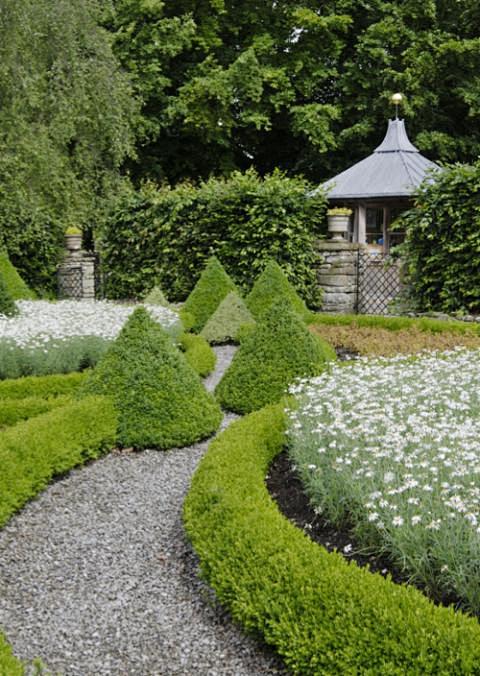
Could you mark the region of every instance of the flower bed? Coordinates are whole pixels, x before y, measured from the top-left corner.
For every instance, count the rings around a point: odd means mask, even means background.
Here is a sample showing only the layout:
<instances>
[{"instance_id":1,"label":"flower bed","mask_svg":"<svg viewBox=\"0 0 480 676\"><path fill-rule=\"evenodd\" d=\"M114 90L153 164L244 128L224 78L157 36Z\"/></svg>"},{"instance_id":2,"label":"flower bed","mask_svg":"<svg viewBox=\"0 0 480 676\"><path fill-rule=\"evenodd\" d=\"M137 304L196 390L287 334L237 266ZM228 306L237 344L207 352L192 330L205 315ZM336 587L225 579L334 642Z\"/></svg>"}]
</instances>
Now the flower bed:
<instances>
[{"instance_id":1,"label":"flower bed","mask_svg":"<svg viewBox=\"0 0 480 676\"><path fill-rule=\"evenodd\" d=\"M459 598L466 609L480 612L480 587L478 583L478 565L480 553L480 355L478 351L457 350L447 353L434 353L417 359L402 357L391 359L361 360L348 367L332 367L328 373L292 387L299 406L289 412L290 454L302 477L306 490L317 510L335 525L349 527L360 547L391 557L395 567L438 599Z\"/></svg>"},{"instance_id":2,"label":"flower bed","mask_svg":"<svg viewBox=\"0 0 480 676\"><path fill-rule=\"evenodd\" d=\"M105 301L61 301L54 303L43 301L18 301L20 315L12 318L0 317L0 379L32 375L44 375L54 373L65 373L82 369L95 365L104 353L112 340L116 338L135 306L117 304ZM177 314L168 308L155 305L147 305L149 312L176 341L180 337L182 326Z\"/></svg>"},{"instance_id":3,"label":"flower bed","mask_svg":"<svg viewBox=\"0 0 480 676\"><path fill-rule=\"evenodd\" d=\"M234 618L249 630L261 634L279 653L293 672L307 674L479 674L480 629L476 620L455 612L450 608L437 607L413 587L401 586L346 561L339 554L326 552L282 516L266 489L264 478L272 459L281 451L285 442L285 417L281 405L274 405L252 414L234 424L211 444L194 477L184 510L185 526L200 560L202 571L213 587L219 600L229 608Z\"/></svg>"}]
</instances>

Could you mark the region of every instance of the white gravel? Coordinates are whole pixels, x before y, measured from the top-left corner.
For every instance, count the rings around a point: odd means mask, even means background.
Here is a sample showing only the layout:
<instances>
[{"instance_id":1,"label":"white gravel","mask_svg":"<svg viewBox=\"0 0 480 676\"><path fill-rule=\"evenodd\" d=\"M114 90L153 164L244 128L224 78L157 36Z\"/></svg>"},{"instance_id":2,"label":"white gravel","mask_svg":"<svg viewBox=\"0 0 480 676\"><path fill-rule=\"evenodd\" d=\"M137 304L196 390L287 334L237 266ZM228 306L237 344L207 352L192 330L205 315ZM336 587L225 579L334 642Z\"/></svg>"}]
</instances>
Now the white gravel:
<instances>
[{"instance_id":1,"label":"white gravel","mask_svg":"<svg viewBox=\"0 0 480 676\"><path fill-rule=\"evenodd\" d=\"M278 659L253 639L244 635L230 620L227 613L216 604L211 590L198 579L196 558L185 538L181 520L182 505L193 473L209 442L205 442L191 447L167 452L114 453L70 474L52 485L10 521L0 534L0 624L18 657L30 660L38 655L55 674L74 675L162 675L249 676L286 673ZM232 358L233 347L217 348L218 361L216 374L206 382L211 389ZM235 417L228 415L223 423L225 427Z\"/></svg>"}]
</instances>

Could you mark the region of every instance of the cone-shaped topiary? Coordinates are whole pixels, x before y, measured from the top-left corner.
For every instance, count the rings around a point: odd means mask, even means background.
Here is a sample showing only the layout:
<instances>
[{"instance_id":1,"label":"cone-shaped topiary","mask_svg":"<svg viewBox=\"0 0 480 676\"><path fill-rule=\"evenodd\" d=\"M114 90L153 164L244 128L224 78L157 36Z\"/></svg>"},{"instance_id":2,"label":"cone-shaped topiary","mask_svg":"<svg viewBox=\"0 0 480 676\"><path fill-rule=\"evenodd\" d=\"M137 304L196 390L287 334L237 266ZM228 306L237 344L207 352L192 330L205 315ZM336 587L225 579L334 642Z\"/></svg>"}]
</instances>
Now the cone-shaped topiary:
<instances>
[{"instance_id":1,"label":"cone-shaped topiary","mask_svg":"<svg viewBox=\"0 0 480 676\"><path fill-rule=\"evenodd\" d=\"M206 391L198 376L188 364L165 332L150 316L145 308L138 308L131 316L116 340L94 370L83 389L82 394L100 393L112 396L119 414L118 443L123 446L142 448L153 447L163 449L187 445L209 436L218 429L222 416L221 411L213 396Z\"/></svg>"},{"instance_id":2,"label":"cone-shaped topiary","mask_svg":"<svg viewBox=\"0 0 480 676\"><path fill-rule=\"evenodd\" d=\"M2 276L0 274L0 315L9 316L13 316L18 314L18 309L11 295L8 290L7 286Z\"/></svg>"},{"instance_id":3,"label":"cone-shaped topiary","mask_svg":"<svg viewBox=\"0 0 480 676\"><path fill-rule=\"evenodd\" d=\"M216 257L212 256L208 260L207 264L195 286L185 302L183 306L182 310L193 315L194 319L192 330L198 332L203 328L209 318L215 311L219 304L231 290L238 293L237 288Z\"/></svg>"},{"instance_id":4,"label":"cone-shaped topiary","mask_svg":"<svg viewBox=\"0 0 480 676\"><path fill-rule=\"evenodd\" d=\"M270 308L272 304L281 299L289 299L293 308L301 317L308 321L310 314L304 302L290 283L282 269L275 260L270 259L262 272L256 280L251 290L246 299L246 304L249 309L255 318L258 319Z\"/></svg>"},{"instance_id":5,"label":"cone-shaped topiary","mask_svg":"<svg viewBox=\"0 0 480 676\"><path fill-rule=\"evenodd\" d=\"M240 329L246 325L250 325L256 323L242 298L236 292L230 292L221 302L202 330L201 335L210 343L215 344L219 344L231 342L238 342L238 336Z\"/></svg>"},{"instance_id":6,"label":"cone-shaped topiary","mask_svg":"<svg viewBox=\"0 0 480 676\"><path fill-rule=\"evenodd\" d=\"M216 389L217 398L225 408L240 413L247 413L279 400L286 392L289 385L298 377L314 376L322 372L327 361L335 358L335 353L329 344L310 333L300 317L292 309L289 300L281 300L271 306L258 323L254 331L244 339L231 364Z\"/></svg>"},{"instance_id":7,"label":"cone-shaped topiary","mask_svg":"<svg viewBox=\"0 0 480 676\"><path fill-rule=\"evenodd\" d=\"M158 305L166 307L169 307L170 305L166 297L163 292L159 286L154 286L150 291L145 297L143 303L153 305Z\"/></svg>"},{"instance_id":8,"label":"cone-shaped topiary","mask_svg":"<svg viewBox=\"0 0 480 676\"><path fill-rule=\"evenodd\" d=\"M11 262L6 251L2 250L0 253L0 277L2 277L9 293L14 300L27 299L33 299L36 297L34 292L29 288Z\"/></svg>"}]
</instances>

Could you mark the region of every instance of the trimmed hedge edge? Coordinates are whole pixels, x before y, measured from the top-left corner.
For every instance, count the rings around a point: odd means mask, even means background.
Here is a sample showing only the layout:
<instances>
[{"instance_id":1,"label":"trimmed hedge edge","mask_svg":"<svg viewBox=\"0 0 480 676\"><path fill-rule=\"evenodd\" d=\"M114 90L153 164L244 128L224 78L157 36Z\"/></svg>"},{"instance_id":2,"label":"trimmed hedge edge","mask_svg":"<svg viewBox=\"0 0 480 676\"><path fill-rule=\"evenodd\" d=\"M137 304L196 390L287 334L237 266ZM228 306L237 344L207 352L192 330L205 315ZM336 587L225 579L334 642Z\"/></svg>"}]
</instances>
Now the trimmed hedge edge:
<instances>
[{"instance_id":1,"label":"trimmed hedge edge","mask_svg":"<svg viewBox=\"0 0 480 676\"><path fill-rule=\"evenodd\" d=\"M0 433L0 528L4 525L12 515L38 494L55 477L102 454L113 446L115 442L117 419L112 400L96 396L71 403L20 423ZM0 676L12 676L25 674L24 664L13 655L10 647L0 631Z\"/></svg>"},{"instance_id":2,"label":"trimmed hedge edge","mask_svg":"<svg viewBox=\"0 0 480 676\"><path fill-rule=\"evenodd\" d=\"M340 554L327 552L282 516L266 488L264 478L273 459L285 445L285 415L280 403L255 412L235 423L212 443L196 472L184 506L185 528L200 559L202 573L214 589L219 600L247 630L261 634L266 642L275 647L294 674L445 674L480 674L480 628L477 620L448 608L436 606L415 588L397 584L345 560Z\"/></svg>"}]
</instances>

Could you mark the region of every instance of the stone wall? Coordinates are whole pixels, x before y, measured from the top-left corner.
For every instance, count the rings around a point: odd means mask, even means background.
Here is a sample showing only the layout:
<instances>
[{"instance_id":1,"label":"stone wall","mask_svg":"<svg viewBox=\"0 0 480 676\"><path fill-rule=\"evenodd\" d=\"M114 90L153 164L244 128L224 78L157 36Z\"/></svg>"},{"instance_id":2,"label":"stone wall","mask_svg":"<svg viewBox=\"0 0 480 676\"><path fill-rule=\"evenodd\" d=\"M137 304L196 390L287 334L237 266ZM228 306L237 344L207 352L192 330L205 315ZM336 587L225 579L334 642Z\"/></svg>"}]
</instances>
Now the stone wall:
<instances>
[{"instance_id":1,"label":"stone wall","mask_svg":"<svg viewBox=\"0 0 480 676\"><path fill-rule=\"evenodd\" d=\"M357 268L358 252L359 248L364 248L365 245L358 244L340 240L322 240L317 243L318 257L317 280L323 294L321 310L325 312L340 313L352 313L356 311L357 297L357 285L358 281Z\"/></svg>"}]
</instances>

